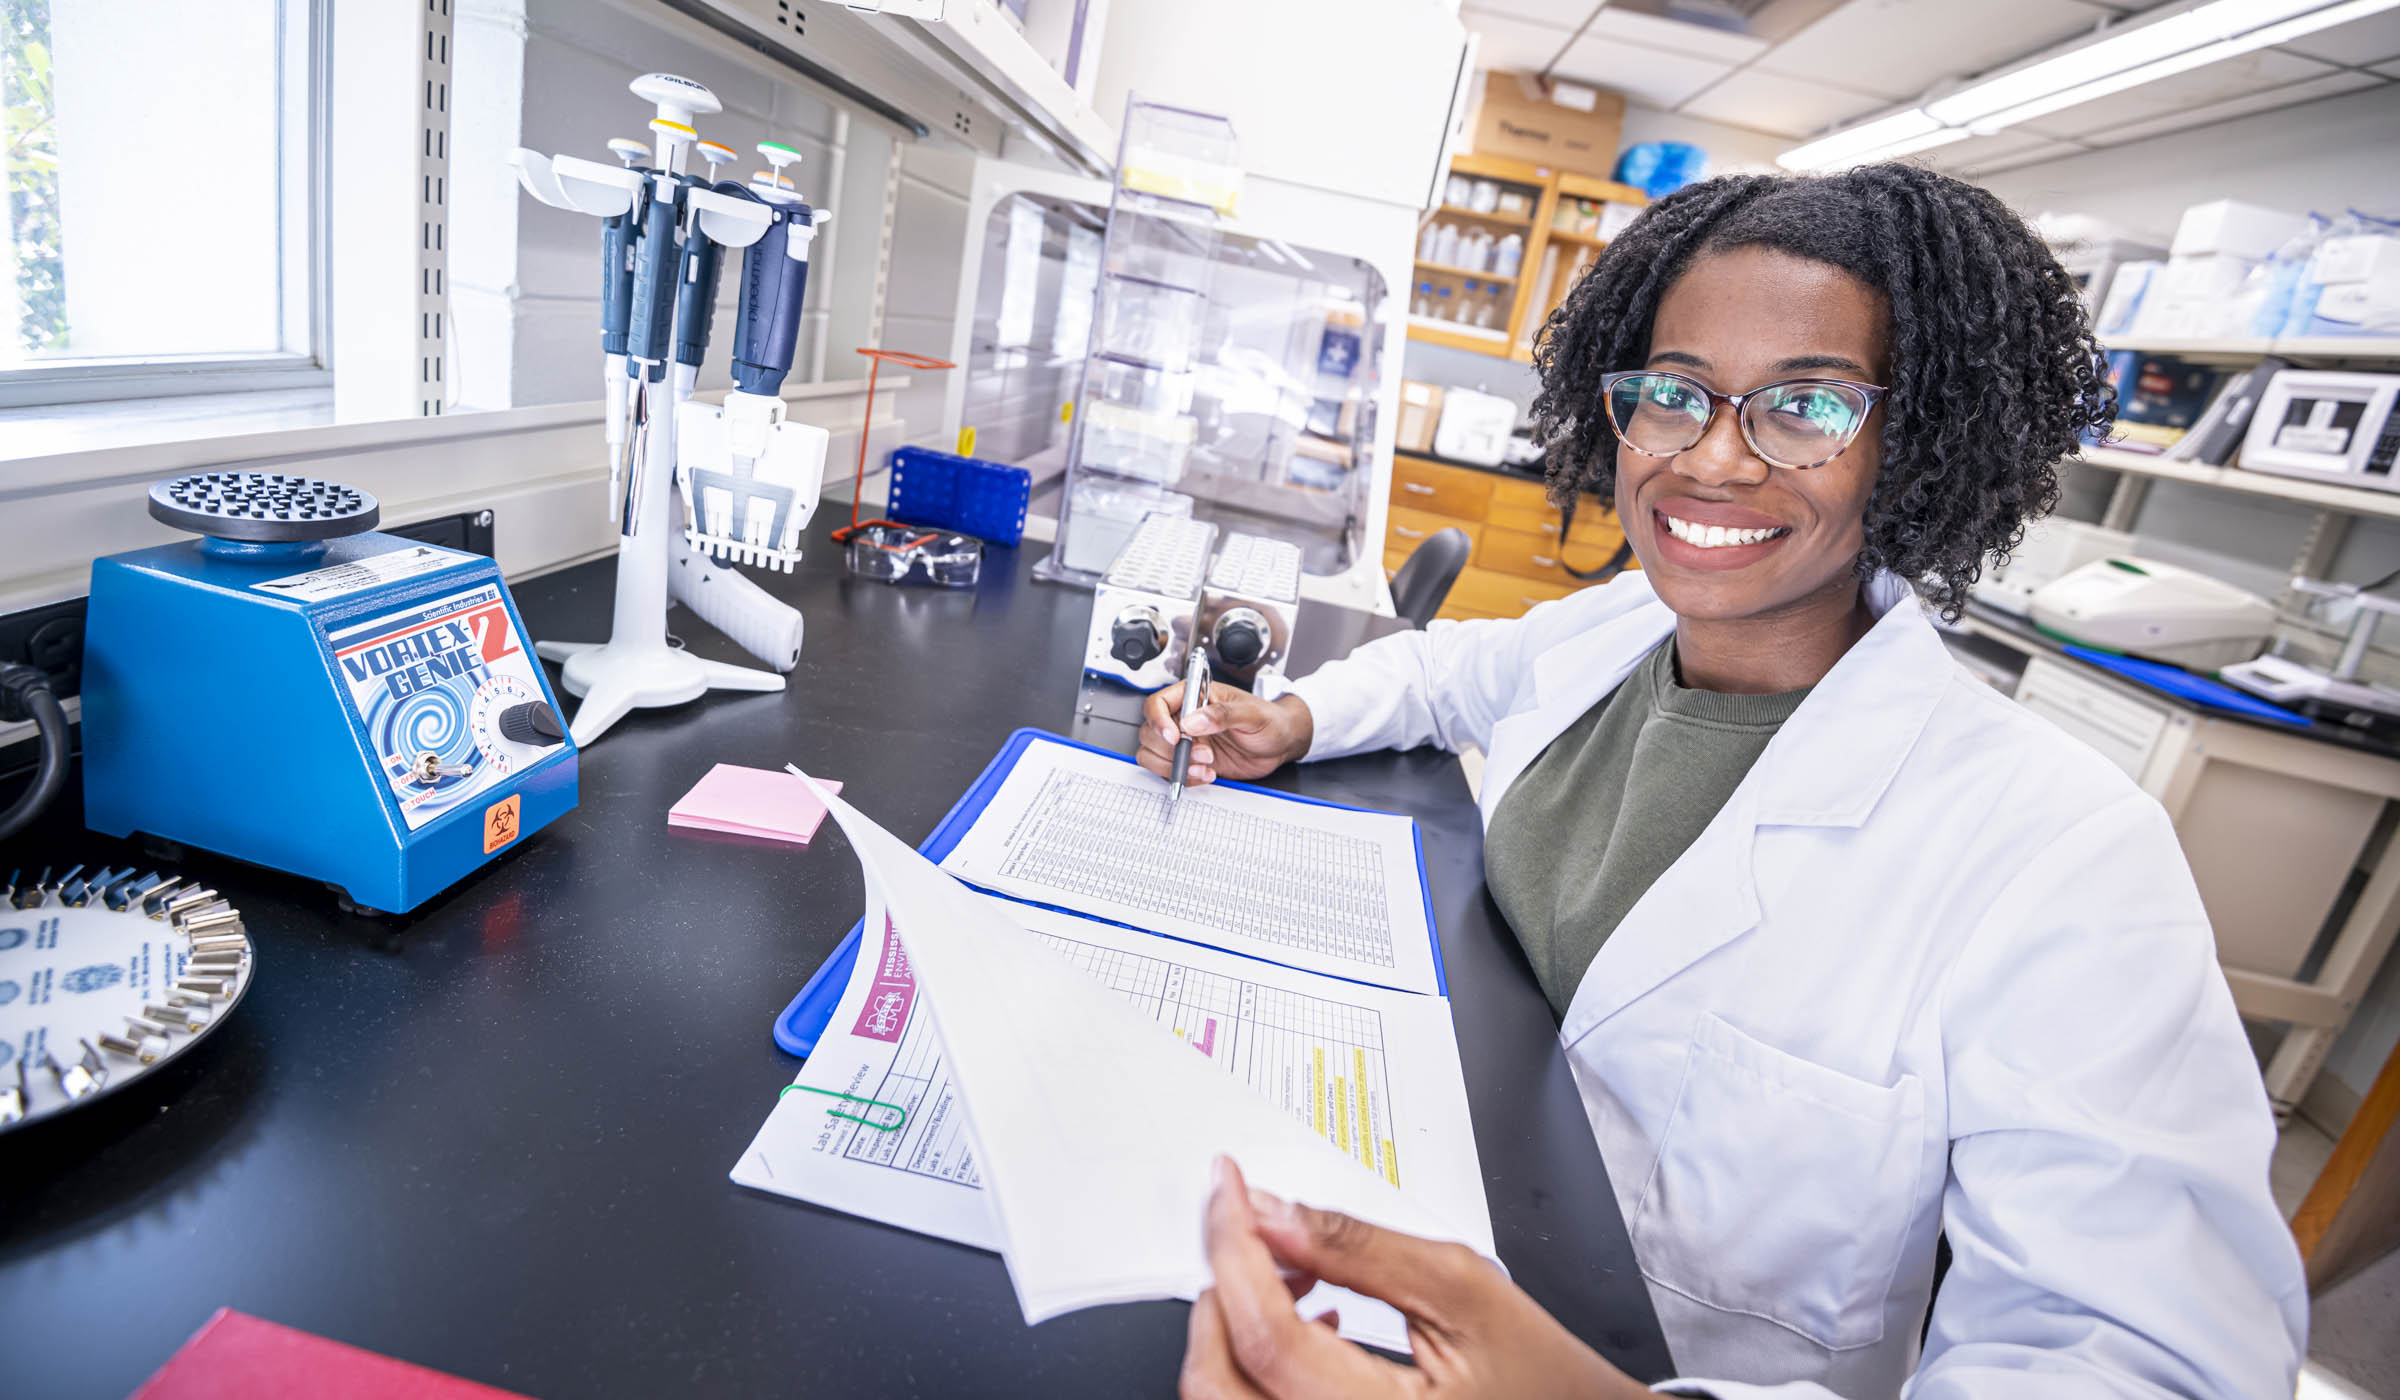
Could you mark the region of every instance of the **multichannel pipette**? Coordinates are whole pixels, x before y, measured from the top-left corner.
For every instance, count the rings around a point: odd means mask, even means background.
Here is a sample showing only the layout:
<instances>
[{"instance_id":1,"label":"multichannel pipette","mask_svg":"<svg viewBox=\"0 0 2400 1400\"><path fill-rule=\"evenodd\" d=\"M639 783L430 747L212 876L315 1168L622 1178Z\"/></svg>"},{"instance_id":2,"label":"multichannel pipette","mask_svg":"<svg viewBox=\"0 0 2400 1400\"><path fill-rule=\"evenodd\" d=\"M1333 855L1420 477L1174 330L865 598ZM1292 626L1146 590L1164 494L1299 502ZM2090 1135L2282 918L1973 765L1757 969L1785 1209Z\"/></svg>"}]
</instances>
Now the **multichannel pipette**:
<instances>
[{"instance_id":1,"label":"multichannel pipette","mask_svg":"<svg viewBox=\"0 0 2400 1400\"><path fill-rule=\"evenodd\" d=\"M745 250L732 356L733 388L720 407L693 403L685 411L685 449L679 457L690 547L732 560L789 570L800 558L800 535L818 503L822 472L823 434L795 436L788 431L780 392L792 365L806 288L809 246L826 215L803 202L783 168L802 158L797 150L768 140L757 147L772 169L758 172L743 194L772 220L766 232Z\"/></svg>"}]
</instances>

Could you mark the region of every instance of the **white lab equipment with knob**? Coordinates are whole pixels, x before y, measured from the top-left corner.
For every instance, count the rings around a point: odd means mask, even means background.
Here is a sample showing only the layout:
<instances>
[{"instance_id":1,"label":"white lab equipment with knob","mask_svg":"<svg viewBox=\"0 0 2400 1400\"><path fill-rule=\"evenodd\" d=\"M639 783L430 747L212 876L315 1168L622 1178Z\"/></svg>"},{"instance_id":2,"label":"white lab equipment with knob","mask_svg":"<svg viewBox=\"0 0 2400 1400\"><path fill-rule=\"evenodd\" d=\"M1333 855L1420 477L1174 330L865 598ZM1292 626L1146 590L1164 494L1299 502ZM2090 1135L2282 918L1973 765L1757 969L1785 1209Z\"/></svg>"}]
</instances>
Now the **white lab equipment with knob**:
<instances>
[{"instance_id":1,"label":"white lab equipment with knob","mask_svg":"<svg viewBox=\"0 0 2400 1400\"><path fill-rule=\"evenodd\" d=\"M2161 561L2125 555L2114 555L2086 564L2038 589L2031 599L2031 618L2038 628L2085 646L2163 661L2197 670L2209 670L2252 659L2264 648L2275 624L2275 608L2268 600L2208 576Z\"/></svg>"}]
</instances>

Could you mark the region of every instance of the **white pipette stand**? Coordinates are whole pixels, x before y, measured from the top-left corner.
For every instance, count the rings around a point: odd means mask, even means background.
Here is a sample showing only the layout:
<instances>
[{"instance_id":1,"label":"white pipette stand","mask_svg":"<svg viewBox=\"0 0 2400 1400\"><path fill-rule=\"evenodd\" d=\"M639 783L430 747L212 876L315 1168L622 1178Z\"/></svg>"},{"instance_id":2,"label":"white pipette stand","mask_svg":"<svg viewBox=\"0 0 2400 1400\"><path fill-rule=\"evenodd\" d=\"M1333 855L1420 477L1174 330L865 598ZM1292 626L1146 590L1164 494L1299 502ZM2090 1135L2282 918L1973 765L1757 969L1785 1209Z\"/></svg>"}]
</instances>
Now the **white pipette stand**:
<instances>
[{"instance_id":1,"label":"white pipette stand","mask_svg":"<svg viewBox=\"0 0 2400 1400\"><path fill-rule=\"evenodd\" d=\"M671 563L683 537L675 522L675 401L689 396L694 374L676 365L668 371L674 397L654 407L634 436L631 475L639 490L628 498L611 491L612 510L622 500L625 524L618 554L612 626L608 643L539 641L535 649L542 658L562 663L562 686L582 699L569 728L577 746L588 746L631 710L684 704L713 689L776 693L786 687L782 674L707 660L668 644L666 621ZM765 232L766 220L711 192L683 190L676 179L683 147L696 139L691 119L722 110L719 101L704 86L672 75L649 74L631 84L634 93L657 107L655 169L646 171L518 149L510 157L526 189L544 203L605 217L627 213L644 183L654 183L657 195L685 204L687 236L698 237L702 227L723 246L742 247ZM613 469L624 440L623 414L628 380L622 356L608 358L609 447ZM789 629L761 628L775 637L769 647L788 648L795 663L799 630L796 617ZM755 589L757 601L784 606Z\"/></svg>"}]
</instances>

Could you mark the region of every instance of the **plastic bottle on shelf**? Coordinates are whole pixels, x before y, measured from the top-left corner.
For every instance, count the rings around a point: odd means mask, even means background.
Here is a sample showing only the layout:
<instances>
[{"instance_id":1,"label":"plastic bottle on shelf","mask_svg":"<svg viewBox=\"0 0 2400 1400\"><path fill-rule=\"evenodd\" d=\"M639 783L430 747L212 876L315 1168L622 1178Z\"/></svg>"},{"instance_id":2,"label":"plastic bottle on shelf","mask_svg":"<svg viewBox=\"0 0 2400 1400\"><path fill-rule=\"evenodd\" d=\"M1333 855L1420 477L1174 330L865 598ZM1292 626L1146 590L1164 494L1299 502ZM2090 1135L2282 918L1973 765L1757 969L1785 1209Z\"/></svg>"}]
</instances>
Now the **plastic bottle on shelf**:
<instances>
[{"instance_id":1,"label":"plastic bottle on shelf","mask_svg":"<svg viewBox=\"0 0 2400 1400\"><path fill-rule=\"evenodd\" d=\"M1434 262L1440 228L1439 224L1428 221L1421 231L1417 245L1416 258L1422 262Z\"/></svg>"},{"instance_id":2,"label":"plastic bottle on shelf","mask_svg":"<svg viewBox=\"0 0 2400 1400\"><path fill-rule=\"evenodd\" d=\"M1432 283L1422 282L1418 284L1411 310L1413 315L1422 318L1432 315Z\"/></svg>"},{"instance_id":3,"label":"plastic bottle on shelf","mask_svg":"<svg viewBox=\"0 0 2400 1400\"><path fill-rule=\"evenodd\" d=\"M1503 276L1513 277L1519 272L1523 253L1523 240L1519 235L1511 233L1500 241L1495 252L1495 262L1492 270Z\"/></svg>"},{"instance_id":4,"label":"plastic bottle on shelf","mask_svg":"<svg viewBox=\"0 0 2400 1400\"><path fill-rule=\"evenodd\" d=\"M1431 261L1442 266L1456 266L1460 254L1461 234L1455 225L1445 223L1441 225L1435 241Z\"/></svg>"},{"instance_id":5,"label":"plastic bottle on shelf","mask_svg":"<svg viewBox=\"0 0 2400 1400\"><path fill-rule=\"evenodd\" d=\"M1474 324L1481 328L1491 329L1502 319L1499 309L1501 304L1499 287L1495 284L1486 284L1474 310Z\"/></svg>"},{"instance_id":6,"label":"plastic bottle on shelf","mask_svg":"<svg viewBox=\"0 0 2400 1400\"><path fill-rule=\"evenodd\" d=\"M1456 309L1456 320L1463 325L1477 325L1478 309L1481 303L1481 288L1478 282L1469 279L1462 284L1459 303Z\"/></svg>"},{"instance_id":7,"label":"plastic bottle on shelf","mask_svg":"<svg viewBox=\"0 0 2400 1400\"><path fill-rule=\"evenodd\" d=\"M1455 310L1452 289L1447 287L1439 288L1433 314L1436 319L1445 320L1455 320Z\"/></svg>"}]
</instances>

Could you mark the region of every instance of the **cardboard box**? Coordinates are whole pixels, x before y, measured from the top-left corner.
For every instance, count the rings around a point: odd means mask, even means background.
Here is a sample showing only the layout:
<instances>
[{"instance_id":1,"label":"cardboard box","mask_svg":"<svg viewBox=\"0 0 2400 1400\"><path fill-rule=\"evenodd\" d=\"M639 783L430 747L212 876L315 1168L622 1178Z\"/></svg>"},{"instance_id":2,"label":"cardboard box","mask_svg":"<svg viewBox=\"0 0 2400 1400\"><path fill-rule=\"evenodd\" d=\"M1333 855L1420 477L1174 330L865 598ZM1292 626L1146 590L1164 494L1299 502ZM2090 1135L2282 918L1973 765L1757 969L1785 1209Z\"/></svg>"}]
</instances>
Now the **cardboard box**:
<instances>
[{"instance_id":1,"label":"cardboard box","mask_svg":"<svg viewBox=\"0 0 2400 1400\"><path fill-rule=\"evenodd\" d=\"M1442 405L1443 386L1403 379L1400 388L1400 409L1395 437L1395 447L1402 451L1422 453L1431 451Z\"/></svg>"},{"instance_id":2,"label":"cardboard box","mask_svg":"<svg viewBox=\"0 0 2400 1400\"><path fill-rule=\"evenodd\" d=\"M2188 207L2182 216L2170 249L2171 258L2178 260L2205 255L2226 255L2247 260L2262 260L2270 256L2304 225L2300 215L2228 199Z\"/></svg>"},{"instance_id":3,"label":"cardboard box","mask_svg":"<svg viewBox=\"0 0 2400 1400\"><path fill-rule=\"evenodd\" d=\"M1576 106L1553 101L1549 90L1536 75L1487 71L1483 76L1481 96L1475 117L1469 125L1469 147L1474 154L1518 160L1558 170L1609 178L1618 156L1624 101L1620 94L1570 86L1565 94L1576 99Z\"/></svg>"}]
</instances>

